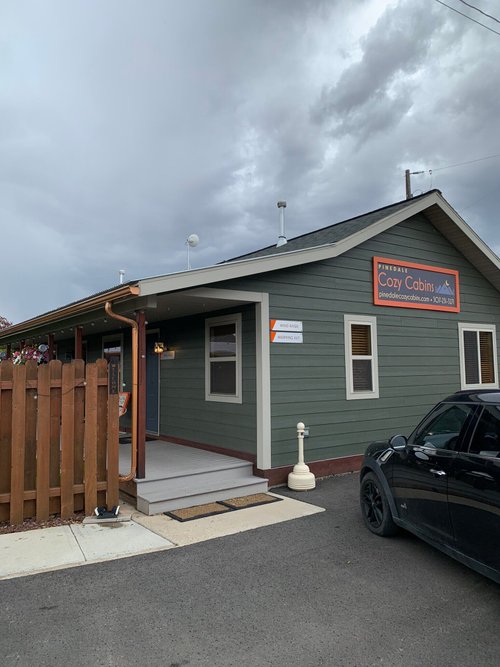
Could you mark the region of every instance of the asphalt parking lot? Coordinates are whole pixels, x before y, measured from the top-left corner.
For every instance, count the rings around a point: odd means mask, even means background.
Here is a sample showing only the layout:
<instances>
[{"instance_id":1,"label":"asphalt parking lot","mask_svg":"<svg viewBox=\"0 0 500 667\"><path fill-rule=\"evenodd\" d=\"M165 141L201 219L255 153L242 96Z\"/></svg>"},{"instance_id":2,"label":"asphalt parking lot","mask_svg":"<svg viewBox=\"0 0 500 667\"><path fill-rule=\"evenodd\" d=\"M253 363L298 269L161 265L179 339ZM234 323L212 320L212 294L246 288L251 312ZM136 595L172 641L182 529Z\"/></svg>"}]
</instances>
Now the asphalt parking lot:
<instances>
[{"instance_id":1,"label":"asphalt parking lot","mask_svg":"<svg viewBox=\"0 0 500 667\"><path fill-rule=\"evenodd\" d=\"M500 665L500 587L407 534L385 539L375 537L363 527L358 509L358 475L348 475L319 481L316 490L300 494L279 490L296 498L327 508L327 512L181 548L89 566L0 581L0 652L2 665L80 665L189 667L200 666L375 666L494 666Z\"/></svg>"}]
</instances>

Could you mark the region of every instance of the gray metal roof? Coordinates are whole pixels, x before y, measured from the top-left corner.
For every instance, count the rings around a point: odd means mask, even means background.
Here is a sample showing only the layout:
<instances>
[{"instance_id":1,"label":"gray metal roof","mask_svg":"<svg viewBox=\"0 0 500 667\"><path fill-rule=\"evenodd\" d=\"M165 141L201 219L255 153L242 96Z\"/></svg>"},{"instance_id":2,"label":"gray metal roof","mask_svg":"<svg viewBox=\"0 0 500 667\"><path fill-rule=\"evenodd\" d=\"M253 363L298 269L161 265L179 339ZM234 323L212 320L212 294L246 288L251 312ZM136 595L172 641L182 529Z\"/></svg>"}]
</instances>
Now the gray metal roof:
<instances>
[{"instance_id":1,"label":"gray metal roof","mask_svg":"<svg viewBox=\"0 0 500 667\"><path fill-rule=\"evenodd\" d=\"M440 192L436 190L432 190L424 194L416 196L411 199L398 202L326 227L289 239L287 243L279 247L271 246L243 255L231 258L221 263L267 256L330 244L339 242L357 232L388 216L414 204L419 198L426 197L432 192Z\"/></svg>"}]
</instances>

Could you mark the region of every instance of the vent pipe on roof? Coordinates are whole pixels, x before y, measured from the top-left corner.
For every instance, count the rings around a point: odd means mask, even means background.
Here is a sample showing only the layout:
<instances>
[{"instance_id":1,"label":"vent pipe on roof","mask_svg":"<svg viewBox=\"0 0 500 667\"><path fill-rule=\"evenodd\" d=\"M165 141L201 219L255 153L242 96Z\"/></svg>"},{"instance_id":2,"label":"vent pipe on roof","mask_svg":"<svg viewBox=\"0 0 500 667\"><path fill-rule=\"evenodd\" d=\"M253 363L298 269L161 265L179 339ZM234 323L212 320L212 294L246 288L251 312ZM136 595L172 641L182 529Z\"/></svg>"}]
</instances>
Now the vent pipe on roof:
<instances>
[{"instance_id":1,"label":"vent pipe on roof","mask_svg":"<svg viewBox=\"0 0 500 667\"><path fill-rule=\"evenodd\" d=\"M285 229L284 210L287 206L286 201L278 201L277 206L280 210L280 228L278 241L275 247L279 247L287 243L287 240L285 234Z\"/></svg>"}]
</instances>

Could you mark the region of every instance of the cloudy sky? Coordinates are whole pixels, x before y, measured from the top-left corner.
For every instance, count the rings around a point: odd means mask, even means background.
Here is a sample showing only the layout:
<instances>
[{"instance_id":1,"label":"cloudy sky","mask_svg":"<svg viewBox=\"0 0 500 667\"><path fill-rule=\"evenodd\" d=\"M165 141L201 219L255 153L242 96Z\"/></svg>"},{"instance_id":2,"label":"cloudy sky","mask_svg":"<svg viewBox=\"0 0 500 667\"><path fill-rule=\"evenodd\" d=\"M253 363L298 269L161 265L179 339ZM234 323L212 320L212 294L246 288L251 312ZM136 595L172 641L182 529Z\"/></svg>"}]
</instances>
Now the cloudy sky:
<instances>
[{"instance_id":1,"label":"cloudy sky","mask_svg":"<svg viewBox=\"0 0 500 667\"><path fill-rule=\"evenodd\" d=\"M275 242L278 231L277 199L287 199L287 233L289 237L404 199L404 169L426 172L411 178L415 195L438 187L451 204L498 254L500 250L498 227L500 157L451 166L500 154L500 37L433 0L70 0L2 0L0 7L0 193L1 249L0 312L14 323L117 284L119 269L126 269L126 280L186 269L186 236L197 232L201 244L190 253L193 267L205 266ZM455 0L444 2L500 33L500 23ZM500 20L497 0L469 0L472 4Z\"/></svg>"}]
</instances>

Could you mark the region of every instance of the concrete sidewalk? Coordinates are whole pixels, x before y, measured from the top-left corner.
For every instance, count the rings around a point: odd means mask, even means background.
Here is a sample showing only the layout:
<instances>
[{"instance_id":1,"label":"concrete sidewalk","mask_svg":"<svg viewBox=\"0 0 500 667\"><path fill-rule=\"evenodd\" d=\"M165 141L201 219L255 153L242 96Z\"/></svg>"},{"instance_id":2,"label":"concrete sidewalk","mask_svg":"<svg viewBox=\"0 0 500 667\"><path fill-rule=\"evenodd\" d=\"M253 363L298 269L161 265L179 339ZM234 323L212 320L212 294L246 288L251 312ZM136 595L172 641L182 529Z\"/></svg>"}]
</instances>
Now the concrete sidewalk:
<instances>
[{"instance_id":1,"label":"concrete sidewalk","mask_svg":"<svg viewBox=\"0 0 500 667\"><path fill-rule=\"evenodd\" d=\"M94 563L192 544L306 516L324 511L323 508L273 493L283 501L181 523L162 514L147 516L126 505L121 507L121 513L131 514L131 521L101 524L92 523L68 525L0 535L0 579L4 579L58 569Z\"/></svg>"}]
</instances>

